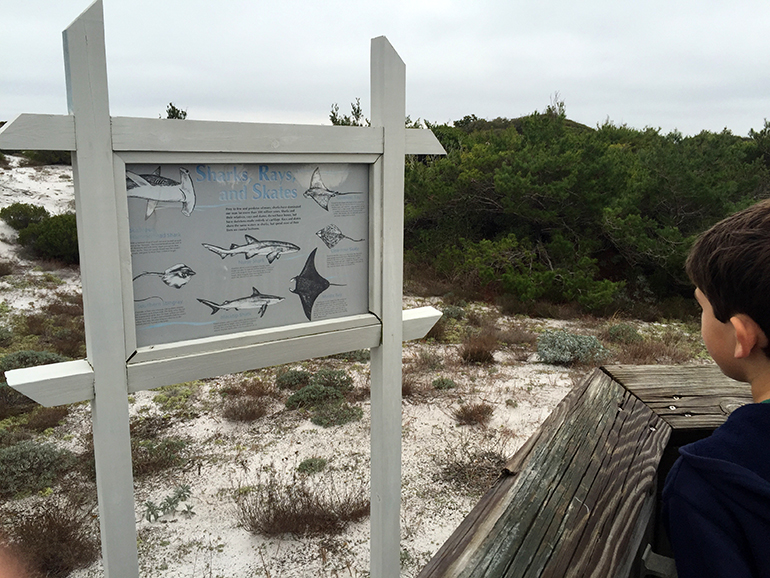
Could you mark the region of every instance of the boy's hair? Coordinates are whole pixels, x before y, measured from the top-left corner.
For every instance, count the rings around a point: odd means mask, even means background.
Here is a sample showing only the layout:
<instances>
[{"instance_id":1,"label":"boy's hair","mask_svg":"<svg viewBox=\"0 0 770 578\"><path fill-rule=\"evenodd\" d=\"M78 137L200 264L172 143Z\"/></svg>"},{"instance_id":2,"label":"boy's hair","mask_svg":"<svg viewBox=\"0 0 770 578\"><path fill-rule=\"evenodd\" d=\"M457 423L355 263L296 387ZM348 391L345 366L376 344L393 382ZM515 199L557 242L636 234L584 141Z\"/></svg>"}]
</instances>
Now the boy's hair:
<instances>
[{"instance_id":1,"label":"boy's hair","mask_svg":"<svg viewBox=\"0 0 770 578\"><path fill-rule=\"evenodd\" d=\"M733 316L739 313L747 315L755 321L766 335L770 338L770 199L766 199L719 222L704 233L697 239L686 261L686 271L690 279L708 299L718 320L725 323ZM770 345L763 350L770 357Z\"/></svg>"}]
</instances>

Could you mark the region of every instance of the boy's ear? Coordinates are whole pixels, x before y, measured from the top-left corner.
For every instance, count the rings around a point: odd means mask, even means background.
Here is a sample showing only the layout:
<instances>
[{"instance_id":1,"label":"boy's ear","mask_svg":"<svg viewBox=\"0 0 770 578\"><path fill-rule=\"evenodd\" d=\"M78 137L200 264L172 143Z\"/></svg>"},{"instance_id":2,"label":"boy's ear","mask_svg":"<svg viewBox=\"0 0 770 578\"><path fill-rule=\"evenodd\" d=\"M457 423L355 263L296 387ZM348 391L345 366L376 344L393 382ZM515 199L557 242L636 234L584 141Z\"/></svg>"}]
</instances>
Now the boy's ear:
<instances>
[{"instance_id":1,"label":"boy's ear","mask_svg":"<svg viewBox=\"0 0 770 578\"><path fill-rule=\"evenodd\" d=\"M756 346L762 349L768 346L768 338L756 322L750 317L744 314L739 314L730 318L730 322L735 330L736 342L734 355L736 359L748 357Z\"/></svg>"}]
</instances>

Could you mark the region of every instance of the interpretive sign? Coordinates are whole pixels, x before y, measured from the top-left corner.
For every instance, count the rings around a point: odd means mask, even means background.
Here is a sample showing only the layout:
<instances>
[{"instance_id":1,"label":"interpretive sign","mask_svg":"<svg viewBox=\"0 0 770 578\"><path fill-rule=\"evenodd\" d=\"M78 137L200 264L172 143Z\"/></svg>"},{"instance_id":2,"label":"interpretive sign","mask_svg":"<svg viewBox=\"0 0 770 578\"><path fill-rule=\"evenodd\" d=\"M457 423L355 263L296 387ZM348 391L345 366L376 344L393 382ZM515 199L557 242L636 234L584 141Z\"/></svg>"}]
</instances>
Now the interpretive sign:
<instances>
[{"instance_id":1,"label":"interpretive sign","mask_svg":"<svg viewBox=\"0 0 770 578\"><path fill-rule=\"evenodd\" d=\"M109 114L102 0L97 0L64 31L68 116L23 114L0 128L0 148L11 150L72 150L87 352L87 359L6 371L8 385L47 406L90 400L104 577L139 578L128 394L146 389L367 348L371 348L371 530L370 575L374 578L396 578L400 572L401 379L402 341L423 337L442 314L430 306L402 311L404 154L446 154L430 130L405 129L405 66L385 37L371 40L371 127L291 125L113 117Z\"/></svg>"},{"instance_id":2,"label":"interpretive sign","mask_svg":"<svg viewBox=\"0 0 770 578\"><path fill-rule=\"evenodd\" d=\"M368 312L369 166L364 164L276 164L126 165L126 173L137 346L139 347L353 315Z\"/></svg>"}]
</instances>

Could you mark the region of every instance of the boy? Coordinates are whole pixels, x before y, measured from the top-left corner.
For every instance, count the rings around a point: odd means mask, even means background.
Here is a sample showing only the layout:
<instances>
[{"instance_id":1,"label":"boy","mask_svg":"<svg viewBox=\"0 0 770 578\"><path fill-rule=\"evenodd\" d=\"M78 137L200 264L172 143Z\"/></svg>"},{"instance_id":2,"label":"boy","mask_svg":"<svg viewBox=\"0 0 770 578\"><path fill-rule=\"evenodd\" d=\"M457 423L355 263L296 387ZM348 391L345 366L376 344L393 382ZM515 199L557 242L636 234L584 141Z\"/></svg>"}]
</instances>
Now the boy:
<instances>
[{"instance_id":1,"label":"boy","mask_svg":"<svg viewBox=\"0 0 770 578\"><path fill-rule=\"evenodd\" d=\"M708 352L726 376L750 384L754 403L739 408L709 437L681 448L679 458L667 477L663 493L663 517L674 552L679 578L738 577L770 577L770 402L770 379L770 199L737 213L718 223L697 240L687 260L686 271L696 287L695 296L702 308L701 333Z\"/></svg>"}]
</instances>

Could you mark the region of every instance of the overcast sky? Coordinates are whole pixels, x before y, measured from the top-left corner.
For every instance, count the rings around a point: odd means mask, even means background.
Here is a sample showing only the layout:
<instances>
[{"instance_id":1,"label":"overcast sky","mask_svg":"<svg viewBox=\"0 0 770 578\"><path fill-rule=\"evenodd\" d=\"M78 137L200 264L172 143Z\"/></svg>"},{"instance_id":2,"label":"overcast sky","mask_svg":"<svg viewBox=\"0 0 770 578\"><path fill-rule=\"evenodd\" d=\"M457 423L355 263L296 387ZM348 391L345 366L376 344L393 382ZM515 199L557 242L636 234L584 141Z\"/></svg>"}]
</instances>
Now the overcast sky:
<instances>
[{"instance_id":1,"label":"overcast sky","mask_svg":"<svg viewBox=\"0 0 770 578\"><path fill-rule=\"evenodd\" d=\"M565 103L568 117L593 127L604 122L693 134L727 128L739 136L761 127L770 114L770 4L765 0L463 0L312 1L308 0L104 0L107 60L111 115L159 117L171 100L193 119L327 124L331 103L339 103L341 112L347 112L356 96L369 114L369 39L384 34L407 64L407 112L411 117L446 123L472 113L482 118L515 117L546 108L556 92ZM22 112L67 114L61 32L90 4L89 0L0 0L0 119L7 120Z\"/></svg>"}]
</instances>

